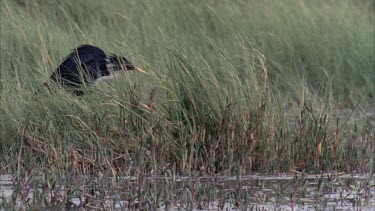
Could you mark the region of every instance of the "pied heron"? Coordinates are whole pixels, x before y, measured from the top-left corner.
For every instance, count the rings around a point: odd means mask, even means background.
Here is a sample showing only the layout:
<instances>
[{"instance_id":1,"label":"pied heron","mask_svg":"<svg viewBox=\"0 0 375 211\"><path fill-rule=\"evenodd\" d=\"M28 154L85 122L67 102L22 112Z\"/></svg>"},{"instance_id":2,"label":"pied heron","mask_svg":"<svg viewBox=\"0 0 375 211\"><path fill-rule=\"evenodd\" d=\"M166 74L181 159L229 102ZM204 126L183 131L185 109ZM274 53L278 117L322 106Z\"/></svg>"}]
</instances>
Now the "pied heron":
<instances>
[{"instance_id":1,"label":"pied heron","mask_svg":"<svg viewBox=\"0 0 375 211\"><path fill-rule=\"evenodd\" d=\"M84 87L90 87L104 80L112 80L119 76L123 70L136 70L140 72L146 73L145 71L134 66L124 57L111 54L107 54L100 48L90 45L82 45L72 50L72 51L50 76L51 80L65 88L68 91L73 93L78 96L84 95ZM49 87L49 83L47 82L43 85Z\"/></svg>"}]
</instances>

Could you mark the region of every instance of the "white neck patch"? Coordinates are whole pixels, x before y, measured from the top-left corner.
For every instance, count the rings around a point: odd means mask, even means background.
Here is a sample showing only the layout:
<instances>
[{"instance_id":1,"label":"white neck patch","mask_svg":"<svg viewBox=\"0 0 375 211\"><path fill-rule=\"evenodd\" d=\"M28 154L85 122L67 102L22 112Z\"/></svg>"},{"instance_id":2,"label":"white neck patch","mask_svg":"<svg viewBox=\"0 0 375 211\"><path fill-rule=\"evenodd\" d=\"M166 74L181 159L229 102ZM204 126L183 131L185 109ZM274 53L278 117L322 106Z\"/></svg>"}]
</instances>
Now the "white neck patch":
<instances>
[{"instance_id":1,"label":"white neck patch","mask_svg":"<svg viewBox=\"0 0 375 211\"><path fill-rule=\"evenodd\" d=\"M107 76L102 76L97 79L94 81L94 85L95 85L101 82L102 81L109 81L114 80L119 77L120 77L121 73L121 71L119 70L114 70L114 65L112 64L107 64L107 69L109 73L109 75Z\"/></svg>"}]
</instances>

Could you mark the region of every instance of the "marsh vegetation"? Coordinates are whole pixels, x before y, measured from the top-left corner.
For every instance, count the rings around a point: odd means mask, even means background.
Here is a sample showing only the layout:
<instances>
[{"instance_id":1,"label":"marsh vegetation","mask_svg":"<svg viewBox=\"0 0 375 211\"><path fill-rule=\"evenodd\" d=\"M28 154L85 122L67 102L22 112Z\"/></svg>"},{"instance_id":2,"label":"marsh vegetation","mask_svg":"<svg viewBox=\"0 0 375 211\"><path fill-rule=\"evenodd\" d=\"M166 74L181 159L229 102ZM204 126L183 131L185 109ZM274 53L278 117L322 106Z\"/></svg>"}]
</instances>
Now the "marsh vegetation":
<instances>
[{"instance_id":1,"label":"marsh vegetation","mask_svg":"<svg viewBox=\"0 0 375 211\"><path fill-rule=\"evenodd\" d=\"M134 177L175 175L191 177L198 176L241 176L255 173L274 174L293 172L321 174L325 172L366 173L373 176L375 151L374 132L374 69L375 65L374 40L374 1L293 1L217 1L209 0L175 1L153 0L131 1L111 0L50 1L2 0L1 5L1 23L0 174L12 174L17 185L31 178L44 178L46 190L53 189L48 180L57 175L80 176L91 178L116 178L120 176ZM71 49L86 43L96 45L109 52L132 57L134 63L148 71L150 76L129 72L112 82L102 83L94 88L90 94L76 98L58 87L53 87L53 92L35 96L34 93L45 81ZM82 187L94 180L82 180ZM129 190L142 191L141 181L138 188ZM40 201L36 203L46 207L48 203ZM135 201L142 195L134 193ZM67 179L58 185L69 184Z\"/></svg>"}]
</instances>

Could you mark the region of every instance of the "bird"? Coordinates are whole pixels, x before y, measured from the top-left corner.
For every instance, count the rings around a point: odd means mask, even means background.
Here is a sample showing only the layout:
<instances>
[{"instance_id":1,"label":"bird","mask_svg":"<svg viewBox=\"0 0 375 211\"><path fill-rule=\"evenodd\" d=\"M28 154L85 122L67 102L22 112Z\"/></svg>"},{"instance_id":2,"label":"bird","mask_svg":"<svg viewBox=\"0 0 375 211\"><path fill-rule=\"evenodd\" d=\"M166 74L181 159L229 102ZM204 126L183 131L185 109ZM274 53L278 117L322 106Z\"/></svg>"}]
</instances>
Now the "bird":
<instances>
[{"instance_id":1,"label":"bird","mask_svg":"<svg viewBox=\"0 0 375 211\"><path fill-rule=\"evenodd\" d=\"M123 70L135 70L144 73L148 73L140 68L136 67L124 57L113 54L107 54L100 48L92 45L84 44L86 45L81 45L71 51L70 53L51 75L49 80L61 86L66 90L77 96L83 96L87 90L87 89L97 84L102 81L109 80L114 80L115 78L120 76ZM50 89L50 81L44 83L44 85Z\"/></svg>"}]
</instances>

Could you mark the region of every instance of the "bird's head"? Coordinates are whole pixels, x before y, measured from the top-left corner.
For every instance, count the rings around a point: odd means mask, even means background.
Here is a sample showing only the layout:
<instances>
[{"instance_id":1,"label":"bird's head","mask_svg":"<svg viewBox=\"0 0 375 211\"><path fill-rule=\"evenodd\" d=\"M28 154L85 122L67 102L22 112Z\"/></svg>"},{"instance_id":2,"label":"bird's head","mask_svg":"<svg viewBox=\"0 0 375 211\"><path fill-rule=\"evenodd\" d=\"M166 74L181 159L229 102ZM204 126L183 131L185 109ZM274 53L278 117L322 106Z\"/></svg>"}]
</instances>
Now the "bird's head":
<instances>
[{"instance_id":1,"label":"bird's head","mask_svg":"<svg viewBox=\"0 0 375 211\"><path fill-rule=\"evenodd\" d=\"M135 70L143 73L147 73L147 72L140 68L136 67L129 61L124 57L120 56L112 55L109 56L109 63L113 65L113 69L114 71L129 70Z\"/></svg>"}]
</instances>

